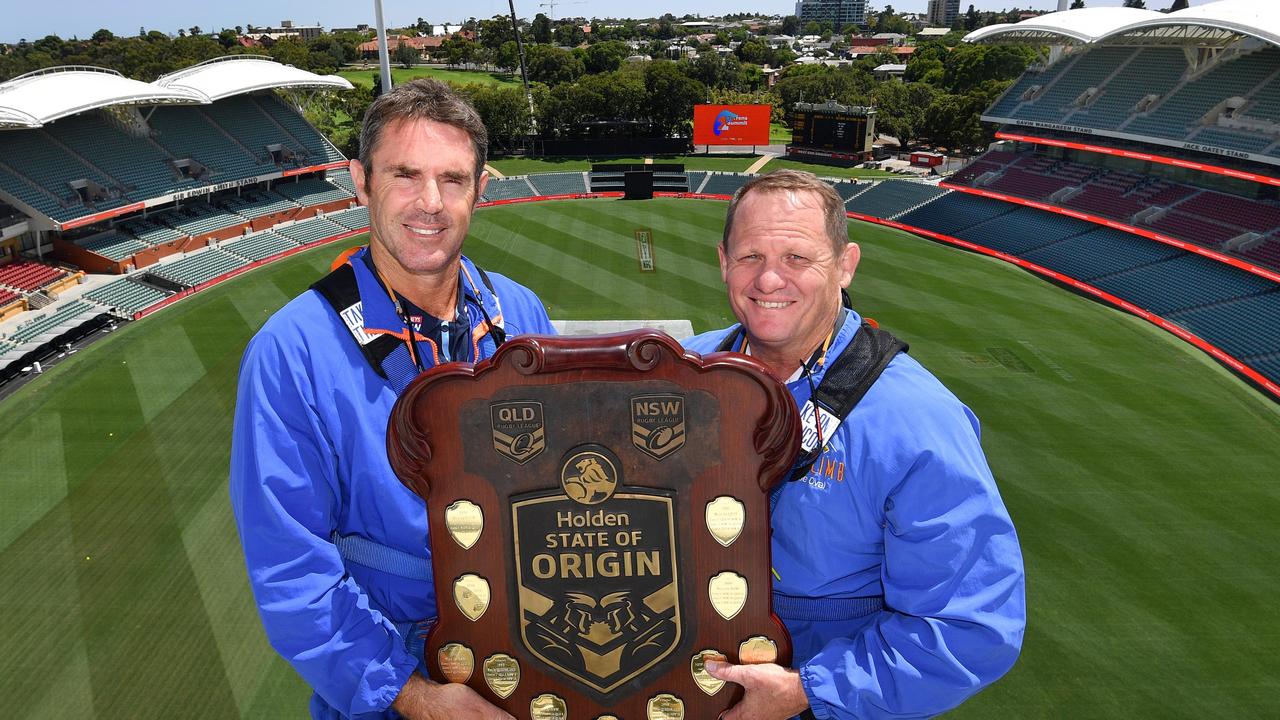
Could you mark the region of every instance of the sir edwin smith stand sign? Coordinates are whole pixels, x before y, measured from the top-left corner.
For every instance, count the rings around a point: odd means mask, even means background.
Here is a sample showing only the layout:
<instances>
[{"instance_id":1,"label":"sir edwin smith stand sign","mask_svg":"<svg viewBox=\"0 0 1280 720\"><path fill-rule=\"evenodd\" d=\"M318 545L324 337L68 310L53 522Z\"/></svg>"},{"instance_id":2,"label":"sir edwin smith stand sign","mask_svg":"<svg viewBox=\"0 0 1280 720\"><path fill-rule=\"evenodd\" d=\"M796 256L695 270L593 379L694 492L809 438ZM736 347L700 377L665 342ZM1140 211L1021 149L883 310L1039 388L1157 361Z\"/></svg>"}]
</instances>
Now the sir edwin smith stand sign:
<instances>
[{"instance_id":1,"label":"sir edwin smith stand sign","mask_svg":"<svg viewBox=\"0 0 1280 720\"><path fill-rule=\"evenodd\" d=\"M734 662L788 662L791 642L771 610L767 491L788 469L798 445L798 419L786 390L747 357L724 355L698 359L658 332L639 332L588 338L525 337L508 342L486 363L442 366L417 379L396 404L387 440L393 466L404 482L427 501L439 617L427 640L426 658L434 679L465 683L516 717L537 720L673 720L713 718L738 700L742 691L705 673L705 657L721 655Z\"/></svg>"}]
</instances>

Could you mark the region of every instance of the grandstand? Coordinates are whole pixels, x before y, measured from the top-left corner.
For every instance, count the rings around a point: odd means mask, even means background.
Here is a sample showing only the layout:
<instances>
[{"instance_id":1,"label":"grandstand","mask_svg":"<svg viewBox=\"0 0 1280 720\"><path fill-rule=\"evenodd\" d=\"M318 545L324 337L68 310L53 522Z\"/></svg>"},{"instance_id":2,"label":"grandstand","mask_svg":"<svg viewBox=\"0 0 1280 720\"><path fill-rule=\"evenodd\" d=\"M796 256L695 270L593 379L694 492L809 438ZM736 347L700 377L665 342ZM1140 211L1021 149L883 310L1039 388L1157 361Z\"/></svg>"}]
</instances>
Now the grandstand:
<instances>
[{"instance_id":1,"label":"grandstand","mask_svg":"<svg viewBox=\"0 0 1280 720\"><path fill-rule=\"evenodd\" d=\"M315 241L321 228L332 237L355 229L329 221L298 223L301 240L267 231L273 225L351 206L354 194L344 157L297 110L292 91L350 89L348 81L335 76L320 76L256 56L231 56L204 62L146 84L102 68L66 66L29 73L0 84L0 226L7 250L0 258L0 315L6 359L48 345L49 338L73 335L74 326L107 311L124 319L166 300L176 288L195 286L239 267ZM64 269L70 265L95 273L136 273L124 279L94 286L80 297L63 298L86 276ZM362 219L359 214L346 216L351 224ZM325 180L331 170L336 183Z\"/></svg>"}]
</instances>

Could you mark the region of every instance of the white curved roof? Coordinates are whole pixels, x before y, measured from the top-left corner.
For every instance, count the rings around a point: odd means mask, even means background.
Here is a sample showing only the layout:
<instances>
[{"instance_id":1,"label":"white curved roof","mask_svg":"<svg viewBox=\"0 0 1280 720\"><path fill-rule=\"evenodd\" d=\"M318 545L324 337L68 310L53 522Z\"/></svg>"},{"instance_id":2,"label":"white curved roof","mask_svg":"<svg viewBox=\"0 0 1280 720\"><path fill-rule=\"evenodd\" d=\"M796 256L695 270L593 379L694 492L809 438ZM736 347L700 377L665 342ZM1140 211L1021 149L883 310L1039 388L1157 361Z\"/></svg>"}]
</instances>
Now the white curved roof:
<instances>
[{"instance_id":1,"label":"white curved roof","mask_svg":"<svg viewBox=\"0 0 1280 720\"><path fill-rule=\"evenodd\" d=\"M35 118L27 114L17 110L0 106L0 128L32 128L40 126L40 122Z\"/></svg>"},{"instance_id":2,"label":"white curved roof","mask_svg":"<svg viewBox=\"0 0 1280 720\"><path fill-rule=\"evenodd\" d=\"M1174 44L1224 45L1246 36L1258 38L1280 46L1280 4L1272 0L1220 0L1206 5L1193 6L1170 14L1156 13L1154 18L1136 21L1114 29L1105 35L1108 42L1132 41L1136 40Z\"/></svg>"},{"instance_id":3,"label":"white curved roof","mask_svg":"<svg viewBox=\"0 0 1280 720\"><path fill-rule=\"evenodd\" d=\"M276 62L268 58L252 55L232 55L210 60L161 77L154 82L155 86L197 93L213 102L234 95L272 88L299 87L351 89L352 85L344 78L334 75L323 76Z\"/></svg>"},{"instance_id":4,"label":"white curved roof","mask_svg":"<svg viewBox=\"0 0 1280 720\"><path fill-rule=\"evenodd\" d=\"M93 67L65 66L31 72L0 84L0 117L15 118L27 121L14 124L20 127L38 127L63 117L106 106L122 104L141 104L206 103L205 97L184 88L164 88L127 78L114 71ZM3 119L0 125L7 124Z\"/></svg>"},{"instance_id":5,"label":"white curved roof","mask_svg":"<svg viewBox=\"0 0 1280 720\"><path fill-rule=\"evenodd\" d=\"M974 31L962 38L966 42L1048 42L1068 44L1089 43L1110 34L1118 28L1128 26L1146 20L1167 17L1160 12L1122 7L1096 7L1050 13L1016 23L992 25Z\"/></svg>"}]
</instances>

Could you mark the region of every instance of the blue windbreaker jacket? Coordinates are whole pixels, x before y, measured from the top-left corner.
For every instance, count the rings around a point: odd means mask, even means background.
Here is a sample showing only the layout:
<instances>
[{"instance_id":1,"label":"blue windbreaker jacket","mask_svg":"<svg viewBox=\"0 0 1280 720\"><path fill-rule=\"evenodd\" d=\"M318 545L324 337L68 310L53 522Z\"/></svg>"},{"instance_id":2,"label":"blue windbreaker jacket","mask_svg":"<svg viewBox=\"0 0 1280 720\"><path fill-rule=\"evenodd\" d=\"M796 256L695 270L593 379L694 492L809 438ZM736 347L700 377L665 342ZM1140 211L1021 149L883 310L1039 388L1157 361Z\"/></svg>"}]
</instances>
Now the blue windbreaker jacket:
<instances>
[{"instance_id":1,"label":"blue windbreaker jacket","mask_svg":"<svg viewBox=\"0 0 1280 720\"><path fill-rule=\"evenodd\" d=\"M828 441L805 478L784 484L771 517L775 594L813 598L883 598L884 609L857 619L815 621L780 616L794 641L794 661L816 718L918 718L946 712L1001 676L1015 663L1025 628L1024 572L1019 543L982 451L977 418L913 358L900 353ZM850 311L827 355L833 359L850 343L862 320ZM733 327L687 339L686 348L705 354L714 351ZM798 407L804 408L810 394L809 382L802 378L787 384ZM811 378L817 386L829 363Z\"/></svg>"},{"instance_id":2,"label":"blue windbreaker jacket","mask_svg":"<svg viewBox=\"0 0 1280 720\"><path fill-rule=\"evenodd\" d=\"M251 341L241 364L231 455L230 492L251 584L269 641L316 691L310 707L314 717L395 717L389 707L418 662L391 623L422 620L436 615L436 601L430 581L412 580L343 561L331 540L332 534L358 535L407 553L430 558L425 504L394 475L386 456L386 427L396 396L392 384L375 373L332 307L315 290L306 291L275 314ZM508 335L554 333L544 308L534 293L498 274L489 274L500 302L495 301L469 260L463 257L462 279L478 358L490 357L496 347L484 330L477 300ZM360 291L365 333L404 333L404 327L384 289L362 261L364 250L351 259Z\"/></svg>"}]
</instances>

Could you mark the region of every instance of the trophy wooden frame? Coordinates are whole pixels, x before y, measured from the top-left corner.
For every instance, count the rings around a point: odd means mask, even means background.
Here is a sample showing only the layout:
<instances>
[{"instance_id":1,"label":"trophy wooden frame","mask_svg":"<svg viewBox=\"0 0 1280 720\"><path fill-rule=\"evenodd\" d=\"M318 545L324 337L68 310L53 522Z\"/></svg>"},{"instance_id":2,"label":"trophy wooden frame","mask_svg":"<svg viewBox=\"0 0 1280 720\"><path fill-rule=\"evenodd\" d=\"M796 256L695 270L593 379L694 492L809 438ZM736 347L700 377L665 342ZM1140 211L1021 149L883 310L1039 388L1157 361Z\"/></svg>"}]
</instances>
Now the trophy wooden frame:
<instances>
[{"instance_id":1,"label":"trophy wooden frame","mask_svg":"<svg viewBox=\"0 0 1280 720\"><path fill-rule=\"evenodd\" d=\"M439 617L426 640L426 665L435 680L467 683L484 697L519 718L539 720L672 720L715 717L742 697L741 687L712 679L703 666L706 658L720 654L732 662L790 662L790 638L772 611L768 493L789 469L799 446L799 419L788 391L751 358L724 352L701 358L655 330L589 337L524 336L508 342L480 365L451 364L436 368L415 380L394 406L388 432L388 452L395 472L426 501Z\"/></svg>"}]
</instances>

